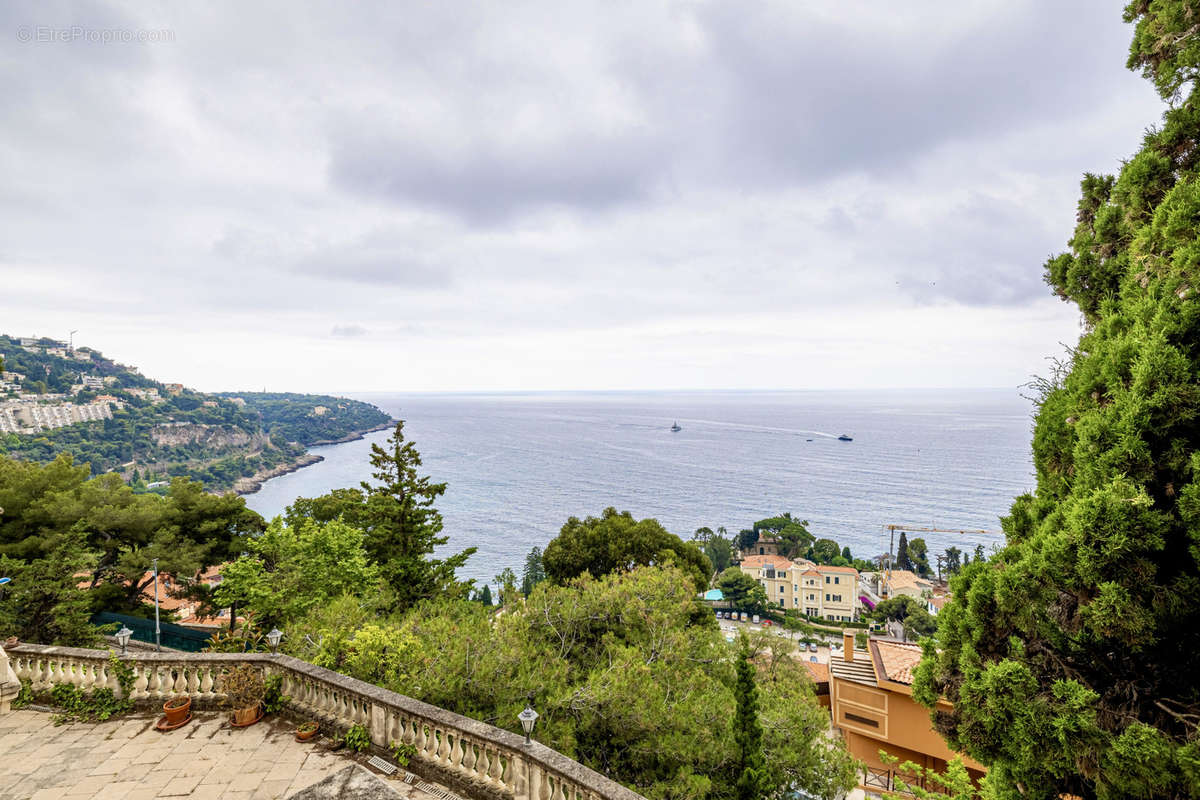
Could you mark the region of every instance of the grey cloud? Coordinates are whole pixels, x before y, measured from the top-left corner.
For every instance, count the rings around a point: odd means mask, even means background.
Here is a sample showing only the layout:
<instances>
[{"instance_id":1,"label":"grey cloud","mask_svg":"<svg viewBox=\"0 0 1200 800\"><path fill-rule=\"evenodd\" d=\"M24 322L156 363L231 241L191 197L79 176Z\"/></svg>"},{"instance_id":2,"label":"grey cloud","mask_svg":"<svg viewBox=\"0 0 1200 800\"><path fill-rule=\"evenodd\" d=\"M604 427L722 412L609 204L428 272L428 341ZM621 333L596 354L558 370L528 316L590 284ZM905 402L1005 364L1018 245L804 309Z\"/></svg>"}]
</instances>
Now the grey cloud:
<instances>
[{"instance_id":1,"label":"grey cloud","mask_svg":"<svg viewBox=\"0 0 1200 800\"><path fill-rule=\"evenodd\" d=\"M334 325L331 330L331 335L340 338L356 338L365 336L369 333L367 329L357 324L348 324L344 325Z\"/></svg>"},{"instance_id":2,"label":"grey cloud","mask_svg":"<svg viewBox=\"0 0 1200 800\"><path fill-rule=\"evenodd\" d=\"M616 334L642 324L719 332L750 317L783 318L815 312L854 318L871 337L874 312L940 304L1019 309L1047 295L1040 263L1070 235L1077 175L1085 169L1113 169L1159 112L1152 90L1122 68L1128 37L1117 4L1103 12L1082 1L982 0L954 26L919 22L972 5L916 0L880 11L874 2L590 5L373 4L306 4L294 13L217 1L208 5L3 5L0 36L8 36L0 78L0 235L14 268L40 274L7 285L6 312L22 312L21 326L42 329L37 315L91 313L87 328L120 324L153 348L163 324L312 337L332 350L363 348L418 334L458 357L508 363L501 339L523 333L563 340L582 331ZM40 23L172 28L177 41L161 45L15 44L16 25Z\"/></svg>"},{"instance_id":3,"label":"grey cloud","mask_svg":"<svg viewBox=\"0 0 1200 800\"><path fill-rule=\"evenodd\" d=\"M344 250L331 249L304 258L296 262L292 270L294 274L327 279L338 279L362 284L416 288L443 288L452 284L452 272L444 265L433 263L419 253L400 251L359 251L348 248Z\"/></svg>"},{"instance_id":4,"label":"grey cloud","mask_svg":"<svg viewBox=\"0 0 1200 800\"><path fill-rule=\"evenodd\" d=\"M715 71L719 73L724 104L714 126L723 138L719 148L730 157L729 178L736 182L812 182L849 171L896 172L950 140L989 138L1036 118L1039 122L1070 117L1113 93L1110 62L1127 44L1127 33L1096 12L1094 0L1008 3L980 11L973 23L946 40L937 37L948 10L943 2L919 2L892 9L902 18L918 21L920 38L895 36L877 16L878 5L858 18L850 8L834 22L814 15L794 20L777 6L712 4L698 15L714 45Z\"/></svg>"},{"instance_id":5,"label":"grey cloud","mask_svg":"<svg viewBox=\"0 0 1200 800\"><path fill-rule=\"evenodd\" d=\"M652 36L619 25L595 35L613 49L600 68L603 77L618 86L623 123L603 125L611 98L593 95L589 76L541 62L537 49L516 56L522 63L497 69L484 54L460 53L455 68L431 68L440 109L459 129L444 137L423 118L421 103L356 108L331 128L329 174L332 184L348 192L405 206L439 209L477 224L494 225L542 208L565 208L585 213L660 202L689 187L810 187L847 173L899 174L949 141L988 141L1029 123L1069 118L1113 94L1111 62L1125 48L1128 33L1094 10L1094 0L1047 4L1030 1L979 6L975 19L947 33L945 4L921 1L891 11L911 28L908 36L898 36L876 7L850 5L837 20L790 4L708 4L645 23ZM688 22L703 32L703 47L673 49L668 43ZM521 135L524 111L547 120L534 136ZM565 15L554 22L573 32L578 20Z\"/></svg>"},{"instance_id":6,"label":"grey cloud","mask_svg":"<svg viewBox=\"0 0 1200 800\"><path fill-rule=\"evenodd\" d=\"M432 144L372 132L348 133L335 144L329 174L334 185L350 191L395 202L426 205L456 213L473 222L487 224L502 222L521 212L559 206L583 209L600 210L648 198L658 178L662 154L655 143L636 139L609 139L588 135L571 136L539 146L510 147L486 140L472 143L463 154L438 152Z\"/></svg>"},{"instance_id":7,"label":"grey cloud","mask_svg":"<svg viewBox=\"0 0 1200 800\"><path fill-rule=\"evenodd\" d=\"M895 248L891 254L897 261L896 291L921 303L952 301L971 306L1019 305L1048 296L1049 290L1042 280L1041 266L1047 254L1061 248L1066 232L1050 227L1038 209L1024 208L1014 202L976 193L956 208L907 233L899 233L891 240Z\"/></svg>"}]
</instances>

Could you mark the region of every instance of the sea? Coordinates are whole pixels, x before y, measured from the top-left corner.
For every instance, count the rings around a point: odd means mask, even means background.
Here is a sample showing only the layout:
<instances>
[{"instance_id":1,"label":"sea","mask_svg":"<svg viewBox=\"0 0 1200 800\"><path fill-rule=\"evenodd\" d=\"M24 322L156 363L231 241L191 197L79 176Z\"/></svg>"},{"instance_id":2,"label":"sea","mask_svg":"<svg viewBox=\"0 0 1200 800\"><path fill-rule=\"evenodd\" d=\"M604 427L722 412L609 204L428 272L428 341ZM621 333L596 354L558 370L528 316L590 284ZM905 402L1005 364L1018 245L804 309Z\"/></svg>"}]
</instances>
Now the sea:
<instances>
[{"instance_id":1,"label":"sea","mask_svg":"<svg viewBox=\"0 0 1200 800\"><path fill-rule=\"evenodd\" d=\"M1016 389L763 392L644 392L469 394L355 394L405 422L405 434L422 454L424 474L448 486L438 503L450 541L440 552L478 548L459 576L489 583L506 566L520 574L525 556L533 546L544 548L568 518L598 515L609 505L640 518L652 517L685 540L700 526L737 532L759 519L787 512L806 521L814 536L831 538L865 559L889 551L888 524L956 531L909 534L926 538L931 554L949 547L990 549L1002 540L999 521L1017 496L1035 487L1030 454L1033 405ZM310 497L370 479L369 449L391 434L380 430L355 441L311 449L325 461L271 480L246 499L249 506L270 519L299 497Z\"/></svg>"}]
</instances>

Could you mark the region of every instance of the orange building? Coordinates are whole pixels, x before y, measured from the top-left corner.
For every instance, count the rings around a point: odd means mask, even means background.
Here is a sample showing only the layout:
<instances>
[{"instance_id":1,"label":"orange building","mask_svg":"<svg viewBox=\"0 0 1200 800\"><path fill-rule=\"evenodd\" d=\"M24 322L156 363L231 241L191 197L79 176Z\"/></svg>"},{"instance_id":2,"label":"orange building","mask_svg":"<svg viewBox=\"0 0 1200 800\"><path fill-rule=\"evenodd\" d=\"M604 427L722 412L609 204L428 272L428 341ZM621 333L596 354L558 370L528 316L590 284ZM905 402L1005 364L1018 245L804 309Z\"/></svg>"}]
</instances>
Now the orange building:
<instances>
[{"instance_id":1,"label":"orange building","mask_svg":"<svg viewBox=\"0 0 1200 800\"><path fill-rule=\"evenodd\" d=\"M901 772L899 765L907 761L940 773L956 755L932 726L929 710L912 699L912 672L921 659L921 646L880 637L870 637L867 649L855 648L853 631L844 633L843 654L830 659L830 699L833 724L840 732L850 753L866 765L859 782L869 797L880 797L882 792L893 790L896 777L912 785L920 785L918 778ZM968 757L960 756L972 777L977 780L985 774L986 768ZM900 760L896 765L885 764L879 756L881 749Z\"/></svg>"}]
</instances>

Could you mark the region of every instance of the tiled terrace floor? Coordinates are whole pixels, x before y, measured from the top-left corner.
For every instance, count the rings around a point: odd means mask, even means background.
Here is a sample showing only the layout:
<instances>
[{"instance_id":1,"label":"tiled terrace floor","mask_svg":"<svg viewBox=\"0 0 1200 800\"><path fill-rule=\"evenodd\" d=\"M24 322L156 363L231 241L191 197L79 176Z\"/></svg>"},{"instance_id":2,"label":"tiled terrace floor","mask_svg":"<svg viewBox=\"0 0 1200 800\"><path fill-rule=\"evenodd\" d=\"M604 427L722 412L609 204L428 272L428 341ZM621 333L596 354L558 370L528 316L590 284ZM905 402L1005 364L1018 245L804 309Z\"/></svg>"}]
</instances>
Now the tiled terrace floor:
<instances>
[{"instance_id":1,"label":"tiled terrace floor","mask_svg":"<svg viewBox=\"0 0 1200 800\"><path fill-rule=\"evenodd\" d=\"M147 800L160 797L265 799L286 798L357 762L353 756L335 752L320 744L295 742L293 724L280 720L266 720L243 730L228 727L226 714L199 712L190 724L167 734L152 729L158 715L139 714L101 723L54 726L51 714L24 709L0 716L0 798L7 800ZM386 783L403 797L415 800L436 800L434 796L394 777Z\"/></svg>"}]
</instances>

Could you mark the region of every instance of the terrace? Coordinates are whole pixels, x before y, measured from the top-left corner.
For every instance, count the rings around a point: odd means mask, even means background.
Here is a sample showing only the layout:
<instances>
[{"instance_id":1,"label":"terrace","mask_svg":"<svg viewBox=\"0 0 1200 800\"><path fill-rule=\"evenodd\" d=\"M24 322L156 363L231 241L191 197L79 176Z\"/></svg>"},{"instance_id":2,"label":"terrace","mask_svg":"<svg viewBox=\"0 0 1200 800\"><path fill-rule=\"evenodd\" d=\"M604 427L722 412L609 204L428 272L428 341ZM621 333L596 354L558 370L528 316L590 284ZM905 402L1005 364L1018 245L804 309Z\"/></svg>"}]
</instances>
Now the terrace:
<instances>
[{"instance_id":1,"label":"terrace","mask_svg":"<svg viewBox=\"0 0 1200 800\"><path fill-rule=\"evenodd\" d=\"M152 728L156 714L148 713L101 723L54 728L47 713L13 710L0 715L0 794L6 797L297 797L388 797L394 795L364 793L358 783L375 783L404 797L457 795L468 800L642 800L641 796L552 749L521 736L305 662L280 654L162 653L131 652L121 657L135 674L131 696L140 709L154 713L171 695L189 695L197 719L177 731L162 734ZM281 724L234 730L217 710L223 699L219 676L226 667L247 663L259 666L266 675L280 675L291 714L320 722L324 731L344 732L355 724L367 729L371 750L358 758L290 740L291 729ZM8 671L40 691L64 683L86 690L103 687L121 690L108 665L109 651L22 644L0 653L0 684ZM389 760L392 743L404 743L415 749L409 765L385 782L360 764L370 753Z\"/></svg>"}]
</instances>

